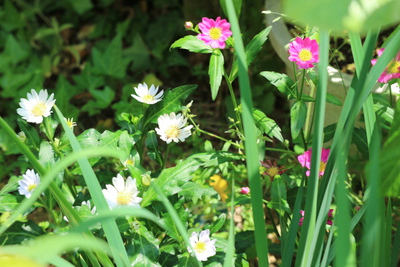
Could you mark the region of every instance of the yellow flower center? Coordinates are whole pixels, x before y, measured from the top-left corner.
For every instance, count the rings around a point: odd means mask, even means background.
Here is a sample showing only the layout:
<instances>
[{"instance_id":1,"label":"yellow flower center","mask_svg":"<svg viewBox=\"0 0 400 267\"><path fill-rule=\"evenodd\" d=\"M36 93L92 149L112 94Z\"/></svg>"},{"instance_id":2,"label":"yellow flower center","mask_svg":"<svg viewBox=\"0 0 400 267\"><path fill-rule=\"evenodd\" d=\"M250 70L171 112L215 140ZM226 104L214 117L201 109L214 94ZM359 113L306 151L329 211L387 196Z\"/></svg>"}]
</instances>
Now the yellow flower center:
<instances>
[{"instance_id":1,"label":"yellow flower center","mask_svg":"<svg viewBox=\"0 0 400 267\"><path fill-rule=\"evenodd\" d=\"M170 126L166 129L165 133L168 139L169 138L177 138L179 136L179 132L180 132L178 127L176 125L172 125Z\"/></svg>"},{"instance_id":2,"label":"yellow flower center","mask_svg":"<svg viewBox=\"0 0 400 267\"><path fill-rule=\"evenodd\" d=\"M197 253L202 253L204 252L206 248L206 244L204 242L200 242L200 241L196 243L194 249Z\"/></svg>"},{"instance_id":3,"label":"yellow flower center","mask_svg":"<svg viewBox=\"0 0 400 267\"><path fill-rule=\"evenodd\" d=\"M387 68L387 73L391 74L398 73L400 72L399 68L400 66L400 61L394 61L390 62Z\"/></svg>"},{"instance_id":4,"label":"yellow flower center","mask_svg":"<svg viewBox=\"0 0 400 267\"><path fill-rule=\"evenodd\" d=\"M154 96L149 94L142 96L143 101L147 103L148 103L154 100Z\"/></svg>"},{"instance_id":5,"label":"yellow flower center","mask_svg":"<svg viewBox=\"0 0 400 267\"><path fill-rule=\"evenodd\" d=\"M27 190L30 192L34 190L37 186L36 184L32 184L28 186Z\"/></svg>"},{"instance_id":6,"label":"yellow flower center","mask_svg":"<svg viewBox=\"0 0 400 267\"><path fill-rule=\"evenodd\" d=\"M306 49L302 49L299 53L298 55L301 61L303 61L303 62L311 60L312 56L311 52L309 51L311 50Z\"/></svg>"},{"instance_id":7,"label":"yellow flower center","mask_svg":"<svg viewBox=\"0 0 400 267\"><path fill-rule=\"evenodd\" d=\"M209 36L212 38L210 39L217 40L222 36L222 32L221 28L217 28L213 27L214 28L211 28L209 32Z\"/></svg>"},{"instance_id":8,"label":"yellow flower center","mask_svg":"<svg viewBox=\"0 0 400 267\"><path fill-rule=\"evenodd\" d=\"M266 171L269 176L273 178L274 177L279 174L279 170L280 171L278 167L270 167L272 168L268 168Z\"/></svg>"},{"instance_id":9,"label":"yellow flower center","mask_svg":"<svg viewBox=\"0 0 400 267\"><path fill-rule=\"evenodd\" d=\"M120 191L117 196L117 203L120 205L125 205L129 204L129 203L131 199L131 193L124 191Z\"/></svg>"},{"instance_id":10,"label":"yellow flower center","mask_svg":"<svg viewBox=\"0 0 400 267\"><path fill-rule=\"evenodd\" d=\"M46 109L45 103L41 102L37 103L32 109L32 114L35 116L43 116Z\"/></svg>"},{"instance_id":11,"label":"yellow flower center","mask_svg":"<svg viewBox=\"0 0 400 267\"><path fill-rule=\"evenodd\" d=\"M324 172L326 167L326 163L324 162L320 162L320 165L319 172Z\"/></svg>"},{"instance_id":12,"label":"yellow flower center","mask_svg":"<svg viewBox=\"0 0 400 267\"><path fill-rule=\"evenodd\" d=\"M125 166L130 165L130 166L134 166L135 161L133 160L135 159L130 158L128 159L124 162L124 164Z\"/></svg>"}]
</instances>

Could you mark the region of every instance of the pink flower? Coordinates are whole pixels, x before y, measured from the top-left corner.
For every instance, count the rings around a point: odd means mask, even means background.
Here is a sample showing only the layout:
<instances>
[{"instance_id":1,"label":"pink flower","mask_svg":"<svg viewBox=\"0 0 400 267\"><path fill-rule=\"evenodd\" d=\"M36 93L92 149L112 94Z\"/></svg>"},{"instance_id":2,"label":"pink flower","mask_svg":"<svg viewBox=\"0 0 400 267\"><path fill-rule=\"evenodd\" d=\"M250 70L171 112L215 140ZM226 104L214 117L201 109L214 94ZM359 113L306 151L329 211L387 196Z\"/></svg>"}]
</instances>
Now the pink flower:
<instances>
[{"instance_id":1,"label":"pink flower","mask_svg":"<svg viewBox=\"0 0 400 267\"><path fill-rule=\"evenodd\" d=\"M386 68L383 72L378 79L378 82L382 83L386 83L389 81L393 79L400 78L400 51L393 60L388 64ZM379 57L383 54L384 48L382 48L377 51L378 57ZM376 65L377 59L372 59L374 60L371 60L372 65Z\"/></svg>"},{"instance_id":2,"label":"pink flower","mask_svg":"<svg viewBox=\"0 0 400 267\"><path fill-rule=\"evenodd\" d=\"M248 187L242 187L240 192L241 194L245 194L246 195L250 193L250 188Z\"/></svg>"},{"instance_id":3,"label":"pink flower","mask_svg":"<svg viewBox=\"0 0 400 267\"><path fill-rule=\"evenodd\" d=\"M293 62L297 64L299 69L305 69L312 68L314 63L318 63L319 59L318 43L313 39L308 38L308 37L303 39L298 36L294 41L289 44L289 53L290 55L288 59Z\"/></svg>"},{"instance_id":4,"label":"pink flower","mask_svg":"<svg viewBox=\"0 0 400 267\"><path fill-rule=\"evenodd\" d=\"M310 149L297 157L298 160L302 167L306 167L308 169L306 172L306 176L310 176L311 162L311 158L312 148L310 148ZM321 159L319 171L319 175L323 176L326 166L326 164L328 160L330 152L330 149L326 149L322 148Z\"/></svg>"},{"instance_id":5,"label":"pink flower","mask_svg":"<svg viewBox=\"0 0 400 267\"><path fill-rule=\"evenodd\" d=\"M205 42L206 45L210 45L213 48L219 48L224 49L226 44L225 45L225 41L233 34L230 30L230 24L224 19L217 17L215 21L209 18L203 17L202 22L198 24L199 28L202 33L198 34L197 38Z\"/></svg>"},{"instance_id":6,"label":"pink flower","mask_svg":"<svg viewBox=\"0 0 400 267\"><path fill-rule=\"evenodd\" d=\"M333 214L332 214L334 210L335 209L330 209L328 212L328 220L327 218L326 224L330 225L334 224L333 223L331 219L333 218ZM300 213L302 217L300 218L299 223L300 227L303 223L304 219L304 214L305 214L304 210L300 210Z\"/></svg>"}]
</instances>

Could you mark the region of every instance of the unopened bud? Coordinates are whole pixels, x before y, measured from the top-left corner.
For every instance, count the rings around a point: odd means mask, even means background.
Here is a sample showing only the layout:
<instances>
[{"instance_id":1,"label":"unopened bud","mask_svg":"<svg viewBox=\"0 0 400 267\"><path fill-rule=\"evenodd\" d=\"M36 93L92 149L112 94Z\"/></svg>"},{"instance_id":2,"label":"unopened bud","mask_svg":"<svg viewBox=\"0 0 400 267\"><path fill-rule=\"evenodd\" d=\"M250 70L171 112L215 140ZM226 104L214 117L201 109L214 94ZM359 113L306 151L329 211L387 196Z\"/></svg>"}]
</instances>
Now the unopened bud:
<instances>
[{"instance_id":1,"label":"unopened bud","mask_svg":"<svg viewBox=\"0 0 400 267\"><path fill-rule=\"evenodd\" d=\"M186 30L190 30L193 29L193 23L190 21L186 21L184 25L184 26Z\"/></svg>"}]
</instances>

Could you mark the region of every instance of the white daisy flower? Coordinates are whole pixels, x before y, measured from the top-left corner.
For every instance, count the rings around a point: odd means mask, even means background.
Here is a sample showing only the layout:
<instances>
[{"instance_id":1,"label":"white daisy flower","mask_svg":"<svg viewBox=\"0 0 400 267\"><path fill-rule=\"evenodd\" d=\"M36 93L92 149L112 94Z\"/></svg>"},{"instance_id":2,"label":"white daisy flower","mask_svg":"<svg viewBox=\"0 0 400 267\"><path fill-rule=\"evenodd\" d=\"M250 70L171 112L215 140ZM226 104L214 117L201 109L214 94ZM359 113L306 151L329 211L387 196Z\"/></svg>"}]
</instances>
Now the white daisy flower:
<instances>
[{"instance_id":1,"label":"white daisy flower","mask_svg":"<svg viewBox=\"0 0 400 267\"><path fill-rule=\"evenodd\" d=\"M188 250L191 254L194 250L196 258L200 261L205 261L210 257L215 255L216 254L216 250L215 245L216 239L211 240L210 237L210 233L209 228L205 230L200 232L199 235L195 232L194 231L189 239L189 240L193 250L188 246Z\"/></svg>"},{"instance_id":2,"label":"white daisy flower","mask_svg":"<svg viewBox=\"0 0 400 267\"><path fill-rule=\"evenodd\" d=\"M152 84L149 89L146 83L142 83L144 84L138 84L138 87L134 87L135 91L137 95L132 94L131 96L133 97L140 102L148 104L154 104L162 100L163 93L162 89L158 94L158 86L156 87Z\"/></svg>"},{"instance_id":3,"label":"white daisy flower","mask_svg":"<svg viewBox=\"0 0 400 267\"><path fill-rule=\"evenodd\" d=\"M25 195L26 198L30 198L32 193L40 183L40 178L38 174L33 170L28 169L24 175L23 173L23 179L22 179L18 181L19 186L18 188L19 194L24 195Z\"/></svg>"},{"instance_id":4,"label":"white daisy flower","mask_svg":"<svg viewBox=\"0 0 400 267\"><path fill-rule=\"evenodd\" d=\"M125 168L125 170L128 170L128 166L134 166L135 164L135 157L134 159L132 155L131 155L122 163Z\"/></svg>"},{"instance_id":5,"label":"white daisy flower","mask_svg":"<svg viewBox=\"0 0 400 267\"><path fill-rule=\"evenodd\" d=\"M43 117L47 117L51 115L51 110L56 100L53 100L54 94L51 94L49 98L48 97L47 90L40 90L39 94L33 89L30 91L32 92L27 94L27 99L21 98L19 104L21 108L17 108L17 113L24 119L28 122L40 124L43 120Z\"/></svg>"},{"instance_id":6,"label":"white daisy flower","mask_svg":"<svg viewBox=\"0 0 400 267\"><path fill-rule=\"evenodd\" d=\"M113 185L107 184L105 189L102 190L105 197L110 208L111 209L121 206L138 207L139 209L140 203L143 199L137 196L139 192L136 185L136 180L129 176L125 182L123 177L119 173L116 178L115 176L112 180Z\"/></svg>"},{"instance_id":7,"label":"white daisy flower","mask_svg":"<svg viewBox=\"0 0 400 267\"><path fill-rule=\"evenodd\" d=\"M161 115L158 119L159 128L155 128L156 132L160 135L160 138L169 144L172 140L177 143L180 141L182 142L191 135L190 129L194 126L190 125L185 127L187 119L182 116L182 114L177 114L173 113Z\"/></svg>"},{"instance_id":8,"label":"white daisy flower","mask_svg":"<svg viewBox=\"0 0 400 267\"><path fill-rule=\"evenodd\" d=\"M67 124L70 129L73 129L73 127L77 126L77 123L73 121L73 118L64 118Z\"/></svg>"}]
</instances>

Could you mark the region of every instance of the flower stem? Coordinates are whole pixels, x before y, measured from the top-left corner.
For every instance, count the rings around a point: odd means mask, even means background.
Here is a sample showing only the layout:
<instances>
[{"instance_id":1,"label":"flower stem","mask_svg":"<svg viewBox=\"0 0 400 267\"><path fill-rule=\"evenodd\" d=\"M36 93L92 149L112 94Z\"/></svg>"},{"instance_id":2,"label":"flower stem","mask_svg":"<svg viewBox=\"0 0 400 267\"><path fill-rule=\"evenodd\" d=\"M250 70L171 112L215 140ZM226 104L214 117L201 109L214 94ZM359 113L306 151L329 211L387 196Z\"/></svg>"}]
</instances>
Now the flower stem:
<instances>
[{"instance_id":1,"label":"flower stem","mask_svg":"<svg viewBox=\"0 0 400 267\"><path fill-rule=\"evenodd\" d=\"M302 74L302 79L300 91L298 100L301 101L303 91L304 85L306 78L305 73L306 75L306 69L303 69Z\"/></svg>"},{"instance_id":2,"label":"flower stem","mask_svg":"<svg viewBox=\"0 0 400 267\"><path fill-rule=\"evenodd\" d=\"M240 121L239 126L240 130L243 134L243 127L240 116L240 112L238 108L238 106L235 95L233 89L232 84L229 78L229 77L225 71L224 72L224 77L228 86L231 97L232 103L234 107L234 111L236 115L236 119L239 123Z\"/></svg>"},{"instance_id":3,"label":"flower stem","mask_svg":"<svg viewBox=\"0 0 400 267\"><path fill-rule=\"evenodd\" d=\"M171 146L172 145L168 144L167 147L164 157L163 162L161 168L162 171L165 167L167 159L168 158Z\"/></svg>"}]
</instances>

